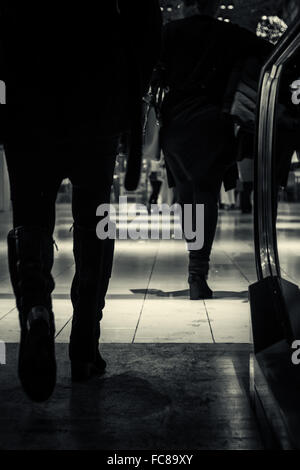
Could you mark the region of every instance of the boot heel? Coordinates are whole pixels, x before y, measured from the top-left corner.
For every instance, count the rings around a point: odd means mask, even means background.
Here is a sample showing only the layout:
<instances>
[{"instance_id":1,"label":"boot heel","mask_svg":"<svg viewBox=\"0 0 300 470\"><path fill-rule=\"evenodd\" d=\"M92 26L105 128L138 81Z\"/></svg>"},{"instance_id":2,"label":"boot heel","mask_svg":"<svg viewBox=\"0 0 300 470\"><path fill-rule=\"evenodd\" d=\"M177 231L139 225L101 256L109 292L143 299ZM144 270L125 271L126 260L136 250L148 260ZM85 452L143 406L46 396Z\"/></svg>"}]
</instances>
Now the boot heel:
<instances>
[{"instance_id":1,"label":"boot heel","mask_svg":"<svg viewBox=\"0 0 300 470\"><path fill-rule=\"evenodd\" d=\"M199 300L201 298L200 295L201 294L199 285L197 281L194 281L190 283L190 300Z\"/></svg>"},{"instance_id":2,"label":"boot heel","mask_svg":"<svg viewBox=\"0 0 300 470\"><path fill-rule=\"evenodd\" d=\"M31 310L27 324L27 328L23 328L21 335L20 349L19 354L19 376L24 390L32 401L41 402L47 400L53 392L56 381L56 369L55 350L53 329L50 325L49 315L46 309L42 307L36 307Z\"/></svg>"}]
</instances>

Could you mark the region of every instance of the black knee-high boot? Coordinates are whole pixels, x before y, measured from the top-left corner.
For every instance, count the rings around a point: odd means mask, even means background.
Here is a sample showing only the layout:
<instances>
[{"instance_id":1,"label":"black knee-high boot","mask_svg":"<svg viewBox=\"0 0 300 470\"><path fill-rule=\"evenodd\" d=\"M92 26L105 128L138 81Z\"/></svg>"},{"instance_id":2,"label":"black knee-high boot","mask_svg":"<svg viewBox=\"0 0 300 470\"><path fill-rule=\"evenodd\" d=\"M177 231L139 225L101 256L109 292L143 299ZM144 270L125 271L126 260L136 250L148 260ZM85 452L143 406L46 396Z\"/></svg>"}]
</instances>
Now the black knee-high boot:
<instances>
[{"instance_id":1,"label":"black knee-high boot","mask_svg":"<svg viewBox=\"0 0 300 470\"><path fill-rule=\"evenodd\" d=\"M194 300L211 298L213 294L206 281L208 275L209 269L210 256L217 226L218 213L217 200L214 193L200 192L196 194L196 204L204 204L204 242L203 247L199 250L189 250L189 276L188 280L190 287L190 299Z\"/></svg>"},{"instance_id":2,"label":"black knee-high boot","mask_svg":"<svg viewBox=\"0 0 300 470\"><path fill-rule=\"evenodd\" d=\"M194 251L190 250L189 253L189 275L188 280L190 288L190 300L207 299L212 298L213 294L206 281L209 269L209 261L204 261L202 255L201 250Z\"/></svg>"},{"instance_id":3,"label":"black knee-high boot","mask_svg":"<svg viewBox=\"0 0 300 470\"><path fill-rule=\"evenodd\" d=\"M99 353L100 323L110 276L112 268L114 240L98 240L95 229L88 229L74 225L74 254L76 269L71 290L71 297L74 308L69 350L69 354L71 362L72 379L76 381L86 380L95 373L101 373L105 370L106 364Z\"/></svg>"},{"instance_id":4,"label":"black knee-high boot","mask_svg":"<svg viewBox=\"0 0 300 470\"><path fill-rule=\"evenodd\" d=\"M54 336L55 330L51 299L51 293L54 288L54 282L51 273L53 262L53 239L47 232L35 227L18 227L8 233L8 255L10 275L19 314L21 333L18 368L20 380L25 391L30 398L36 401L44 401L51 395L54 389L56 380L56 367L54 345Z\"/></svg>"},{"instance_id":5,"label":"black knee-high boot","mask_svg":"<svg viewBox=\"0 0 300 470\"><path fill-rule=\"evenodd\" d=\"M104 255L102 273L97 311L98 313L96 322L95 335L95 345L96 357L95 364L99 370L103 365L103 360L99 352L100 330L100 322L102 318L102 312L105 306L105 298L108 288L112 272L115 240L107 239L104 242Z\"/></svg>"}]
</instances>

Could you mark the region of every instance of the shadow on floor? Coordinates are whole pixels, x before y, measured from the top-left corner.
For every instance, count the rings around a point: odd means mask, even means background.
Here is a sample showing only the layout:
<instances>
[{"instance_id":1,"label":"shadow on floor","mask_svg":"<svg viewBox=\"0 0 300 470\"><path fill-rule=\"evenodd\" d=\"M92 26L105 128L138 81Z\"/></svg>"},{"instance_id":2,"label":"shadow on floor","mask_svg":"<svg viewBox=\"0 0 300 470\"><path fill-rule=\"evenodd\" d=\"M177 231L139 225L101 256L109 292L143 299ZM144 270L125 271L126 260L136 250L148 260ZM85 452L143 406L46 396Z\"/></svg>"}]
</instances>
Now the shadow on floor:
<instances>
[{"instance_id":1,"label":"shadow on floor","mask_svg":"<svg viewBox=\"0 0 300 470\"><path fill-rule=\"evenodd\" d=\"M177 297L183 297L185 298L189 296L189 289L174 291L170 291L168 292L157 289L131 289L131 293L141 295L139 294L160 297L170 297L168 298ZM248 291L242 291L238 292L232 291L214 291L213 295L213 299L248 299Z\"/></svg>"},{"instance_id":2,"label":"shadow on floor","mask_svg":"<svg viewBox=\"0 0 300 470\"><path fill-rule=\"evenodd\" d=\"M247 290L245 291L236 292L234 291L214 291L213 298L214 299L248 299L248 292Z\"/></svg>"},{"instance_id":3,"label":"shadow on floor","mask_svg":"<svg viewBox=\"0 0 300 470\"><path fill-rule=\"evenodd\" d=\"M71 385L67 344L57 344L58 372L58 381L53 397L44 404L34 404L27 399L20 388L16 373L18 348L16 344L7 344L7 365L0 367L0 450L36 450L41 449L64 450L123 450L234 449L244 449L253 450L261 448L256 426L245 391L239 378L248 374L249 345L241 344L104 344L101 350L109 365L106 374L87 383Z\"/></svg>"}]
</instances>

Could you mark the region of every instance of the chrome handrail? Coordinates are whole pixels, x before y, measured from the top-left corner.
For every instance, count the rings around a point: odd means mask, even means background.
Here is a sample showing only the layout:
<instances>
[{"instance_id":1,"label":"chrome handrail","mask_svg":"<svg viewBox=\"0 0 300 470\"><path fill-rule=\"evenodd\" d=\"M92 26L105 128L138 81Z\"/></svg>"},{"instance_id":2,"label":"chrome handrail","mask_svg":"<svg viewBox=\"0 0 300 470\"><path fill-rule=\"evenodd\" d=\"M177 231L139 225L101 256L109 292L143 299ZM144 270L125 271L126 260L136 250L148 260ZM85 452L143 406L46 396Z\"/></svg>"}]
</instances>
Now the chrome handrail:
<instances>
[{"instance_id":1,"label":"chrome handrail","mask_svg":"<svg viewBox=\"0 0 300 470\"><path fill-rule=\"evenodd\" d=\"M259 103L257 113L257 129L256 140L255 173L254 214L255 247L257 276L259 280L269 276L280 276L280 266L278 252L276 230L276 217L274 209L275 182L274 163L275 159L274 146L274 127L276 115L277 101L278 93L283 66L295 51L300 48L300 23L298 19L293 26L278 45L263 68L260 82L259 97Z\"/></svg>"}]
</instances>

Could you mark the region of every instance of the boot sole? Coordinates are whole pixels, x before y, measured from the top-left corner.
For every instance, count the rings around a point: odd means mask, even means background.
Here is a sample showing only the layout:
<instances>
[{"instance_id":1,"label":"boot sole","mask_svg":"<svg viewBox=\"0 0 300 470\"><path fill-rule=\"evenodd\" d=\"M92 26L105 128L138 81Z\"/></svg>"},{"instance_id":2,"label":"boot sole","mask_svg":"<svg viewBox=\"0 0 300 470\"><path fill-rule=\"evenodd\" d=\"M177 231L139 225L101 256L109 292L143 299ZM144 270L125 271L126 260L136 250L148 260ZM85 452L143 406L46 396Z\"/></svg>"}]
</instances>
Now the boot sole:
<instances>
[{"instance_id":1,"label":"boot sole","mask_svg":"<svg viewBox=\"0 0 300 470\"><path fill-rule=\"evenodd\" d=\"M200 294L198 295L190 294L190 300L199 300L212 299L213 297L213 295L208 295Z\"/></svg>"},{"instance_id":2,"label":"boot sole","mask_svg":"<svg viewBox=\"0 0 300 470\"><path fill-rule=\"evenodd\" d=\"M211 299L213 296L213 292L204 293L200 290L198 286L194 286L196 287L190 287L190 300L200 300Z\"/></svg>"},{"instance_id":3,"label":"boot sole","mask_svg":"<svg viewBox=\"0 0 300 470\"><path fill-rule=\"evenodd\" d=\"M56 365L54 345L54 339L50 332L48 323L42 319L37 319L32 322L30 328L25 337L21 342L19 356L19 376L24 390L30 399L37 402L41 402L45 401L52 395L56 382Z\"/></svg>"}]
</instances>

